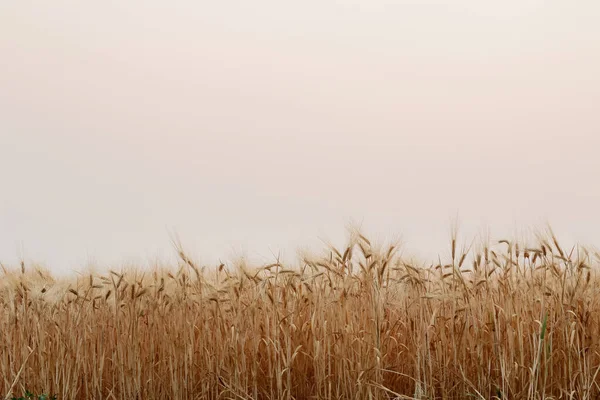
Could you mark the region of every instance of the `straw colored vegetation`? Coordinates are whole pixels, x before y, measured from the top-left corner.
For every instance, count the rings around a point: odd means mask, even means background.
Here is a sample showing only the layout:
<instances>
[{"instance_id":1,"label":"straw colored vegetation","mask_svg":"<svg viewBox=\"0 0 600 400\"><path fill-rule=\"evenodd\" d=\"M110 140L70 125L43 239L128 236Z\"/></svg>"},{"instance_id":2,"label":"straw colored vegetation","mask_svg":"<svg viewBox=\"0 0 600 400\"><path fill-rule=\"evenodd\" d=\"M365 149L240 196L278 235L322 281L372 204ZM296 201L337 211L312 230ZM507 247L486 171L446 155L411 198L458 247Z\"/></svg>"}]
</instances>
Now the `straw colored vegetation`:
<instances>
[{"instance_id":1,"label":"straw colored vegetation","mask_svg":"<svg viewBox=\"0 0 600 400\"><path fill-rule=\"evenodd\" d=\"M165 268L113 271L61 281L34 267L0 270L0 398L29 390L56 394L60 399L490 399L594 399L599 397L600 337L598 254L578 248L564 250L551 235L530 247L507 241L462 251L453 238L449 260L421 265L404 260L393 246L375 246L358 233L347 248L329 248L326 256L306 259L294 266L275 264L254 268L242 264L200 269L180 250L180 265Z\"/></svg>"}]
</instances>

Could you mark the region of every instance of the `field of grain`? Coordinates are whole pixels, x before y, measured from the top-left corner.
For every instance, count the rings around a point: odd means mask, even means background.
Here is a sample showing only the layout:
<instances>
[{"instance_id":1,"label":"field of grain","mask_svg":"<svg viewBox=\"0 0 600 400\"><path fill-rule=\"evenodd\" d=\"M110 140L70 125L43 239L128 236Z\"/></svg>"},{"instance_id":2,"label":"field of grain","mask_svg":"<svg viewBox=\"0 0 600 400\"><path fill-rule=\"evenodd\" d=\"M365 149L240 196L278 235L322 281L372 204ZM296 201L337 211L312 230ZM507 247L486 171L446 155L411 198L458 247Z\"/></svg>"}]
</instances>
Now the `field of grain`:
<instances>
[{"instance_id":1,"label":"field of grain","mask_svg":"<svg viewBox=\"0 0 600 400\"><path fill-rule=\"evenodd\" d=\"M598 254L579 247L563 249L552 235L542 237L531 247L506 240L462 249L452 238L450 258L426 265L403 259L395 246L375 246L357 232L346 248L328 248L322 257L308 257L295 265L274 264L257 267L241 264L200 268L179 248L180 263L169 268L115 270L60 280L33 266L2 267L0 278L0 397L25 391L56 393L58 399L547 399L594 399L600 397L600 304Z\"/></svg>"}]
</instances>

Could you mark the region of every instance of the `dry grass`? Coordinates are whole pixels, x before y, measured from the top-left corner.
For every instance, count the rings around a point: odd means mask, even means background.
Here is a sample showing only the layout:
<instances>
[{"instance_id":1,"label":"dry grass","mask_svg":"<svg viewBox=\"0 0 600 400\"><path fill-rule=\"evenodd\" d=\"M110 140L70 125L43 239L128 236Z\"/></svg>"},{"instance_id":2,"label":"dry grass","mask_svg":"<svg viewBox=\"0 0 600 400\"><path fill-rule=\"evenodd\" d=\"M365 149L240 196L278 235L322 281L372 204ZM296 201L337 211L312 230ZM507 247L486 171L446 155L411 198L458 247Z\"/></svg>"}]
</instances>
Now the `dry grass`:
<instances>
[{"instance_id":1,"label":"dry grass","mask_svg":"<svg viewBox=\"0 0 600 400\"><path fill-rule=\"evenodd\" d=\"M59 282L46 273L25 268L0 272L0 393L24 389L57 393L60 399L354 399L414 398L599 399L600 299L597 255L581 249L565 251L552 236L529 249L507 241L477 250L460 252L453 238L451 260L430 265L414 265L398 256L393 246L377 248L359 234L346 249L330 249L328 256L305 260L293 269L276 263L258 268L222 265L212 270L201 270L181 252L181 264L172 270L110 272Z\"/></svg>"}]
</instances>

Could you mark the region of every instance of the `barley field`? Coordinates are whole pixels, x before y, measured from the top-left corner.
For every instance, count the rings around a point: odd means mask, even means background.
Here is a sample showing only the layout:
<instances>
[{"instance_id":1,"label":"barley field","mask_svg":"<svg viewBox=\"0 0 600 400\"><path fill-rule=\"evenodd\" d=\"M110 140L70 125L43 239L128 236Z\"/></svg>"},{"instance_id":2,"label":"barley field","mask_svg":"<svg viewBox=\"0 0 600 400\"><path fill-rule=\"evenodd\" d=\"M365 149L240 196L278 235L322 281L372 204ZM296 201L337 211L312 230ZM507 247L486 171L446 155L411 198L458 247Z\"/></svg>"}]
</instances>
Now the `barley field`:
<instances>
[{"instance_id":1,"label":"barley field","mask_svg":"<svg viewBox=\"0 0 600 400\"><path fill-rule=\"evenodd\" d=\"M200 267L178 245L179 263L171 267L133 268L60 278L32 265L2 266L0 288L0 394L7 398L27 390L56 394L58 399L498 399L599 399L600 331L599 254L581 247L563 248L552 234L542 236L531 246L505 240L478 246L461 247L453 237L448 259L423 264L403 258L396 245L372 245L368 239L356 232L346 248L327 247L321 256L306 257L294 265L271 264L255 267L243 263Z\"/></svg>"}]
</instances>

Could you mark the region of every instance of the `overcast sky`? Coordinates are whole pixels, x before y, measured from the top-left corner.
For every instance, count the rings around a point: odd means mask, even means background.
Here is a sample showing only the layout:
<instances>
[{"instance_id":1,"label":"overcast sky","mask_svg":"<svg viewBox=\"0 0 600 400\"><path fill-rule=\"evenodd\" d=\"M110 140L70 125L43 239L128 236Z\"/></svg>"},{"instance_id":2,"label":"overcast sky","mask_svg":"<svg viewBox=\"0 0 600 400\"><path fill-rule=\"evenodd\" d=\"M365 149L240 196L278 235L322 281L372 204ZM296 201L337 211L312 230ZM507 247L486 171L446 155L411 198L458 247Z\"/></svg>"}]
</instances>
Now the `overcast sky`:
<instances>
[{"instance_id":1,"label":"overcast sky","mask_svg":"<svg viewBox=\"0 0 600 400\"><path fill-rule=\"evenodd\" d=\"M298 246L318 247L322 238L342 244L347 223L357 221L375 238L402 237L406 249L428 255L447 252L450 223L457 215L466 236L490 227L493 236L512 234L549 222L565 241L600 242L600 1L503 0L403 1L358 0L250 1L0 1L0 261L11 264L23 256L62 272L90 262L111 263L172 255L169 232L177 232L192 254L207 263L241 254L269 262L280 249L291 258Z\"/></svg>"}]
</instances>

